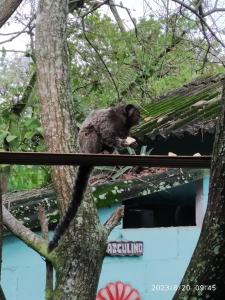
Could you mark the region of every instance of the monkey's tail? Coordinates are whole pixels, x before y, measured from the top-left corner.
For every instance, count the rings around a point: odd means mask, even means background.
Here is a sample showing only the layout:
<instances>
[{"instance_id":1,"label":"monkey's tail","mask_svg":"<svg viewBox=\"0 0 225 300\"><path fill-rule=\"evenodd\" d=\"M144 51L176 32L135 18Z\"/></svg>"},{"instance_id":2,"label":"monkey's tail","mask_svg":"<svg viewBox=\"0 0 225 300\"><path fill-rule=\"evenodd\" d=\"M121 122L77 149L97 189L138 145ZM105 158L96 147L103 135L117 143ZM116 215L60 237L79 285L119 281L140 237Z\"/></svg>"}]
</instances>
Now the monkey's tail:
<instances>
[{"instance_id":1,"label":"monkey's tail","mask_svg":"<svg viewBox=\"0 0 225 300\"><path fill-rule=\"evenodd\" d=\"M60 221L57 226L55 230L53 238L49 243L48 247L48 251L51 252L57 246L60 239L63 235L69 226L73 218L74 218L83 198L85 190L86 190L88 183L89 178L93 168L92 166L80 166L78 170L77 176L75 181L74 186L72 197L72 199L69 205L65 214Z\"/></svg>"}]
</instances>

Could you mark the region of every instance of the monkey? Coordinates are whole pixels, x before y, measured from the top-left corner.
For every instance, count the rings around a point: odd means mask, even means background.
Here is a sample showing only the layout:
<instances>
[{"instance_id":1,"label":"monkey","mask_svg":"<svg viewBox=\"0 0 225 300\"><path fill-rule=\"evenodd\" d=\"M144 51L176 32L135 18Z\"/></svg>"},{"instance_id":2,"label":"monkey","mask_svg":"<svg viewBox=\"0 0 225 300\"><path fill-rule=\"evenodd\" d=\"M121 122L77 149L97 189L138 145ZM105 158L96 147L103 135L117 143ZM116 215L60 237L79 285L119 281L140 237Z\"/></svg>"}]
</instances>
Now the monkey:
<instances>
[{"instance_id":1,"label":"monkey","mask_svg":"<svg viewBox=\"0 0 225 300\"><path fill-rule=\"evenodd\" d=\"M140 112L133 104L123 105L104 109L94 110L84 121L81 126L78 134L78 138L80 150L81 153L111 153L116 149L129 146L133 147L137 146L136 140L128 136L130 129L139 123L140 119ZM53 238L49 243L48 250L50 253L58 244L59 240L68 228L72 220L75 216L80 205L87 187L89 178L94 167L86 165L78 168L77 176L73 188L72 199L66 212L57 226Z\"/></svg>"}]
</instances>

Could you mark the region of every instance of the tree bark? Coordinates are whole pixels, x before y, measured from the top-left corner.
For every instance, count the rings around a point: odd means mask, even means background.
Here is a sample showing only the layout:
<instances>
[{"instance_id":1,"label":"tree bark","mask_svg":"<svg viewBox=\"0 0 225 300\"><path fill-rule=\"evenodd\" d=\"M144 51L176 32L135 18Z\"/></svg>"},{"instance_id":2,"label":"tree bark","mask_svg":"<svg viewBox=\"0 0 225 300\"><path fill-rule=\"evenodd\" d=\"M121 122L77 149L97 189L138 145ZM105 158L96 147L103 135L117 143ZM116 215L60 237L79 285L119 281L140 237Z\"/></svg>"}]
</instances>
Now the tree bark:
<instances>
[{"instance_id":1,"label":"tree bark","mask_svg":"<svg viewBox=\"0 0 225 300\"><path fill-rule=\"evenodd\" d=\"M1 28L14 12L18 7L22 1L23 0L4 0L0 1L0 28Z\"/></svg>"},{"instance_id":2,"label":"tree bark","mask_svg":"<svg viewBox=\"0 0 225 300\"><path fill-rule=\"evenodd\" d=\"M42 121L43 127L45 131L45 138L49 152L72 152L76 150L76 136L77 132L74 120L72 96L71 95L66 38L66 25L68 10L68 2L61 0L50 1L48 0L40 0L37 16L36 33L36 50L37 76L39 89ZM79 210L77 215L71 223L68 230L61 239L58 247L50 254L54 257L56 273L56 286L53 292L47 290L46 298L50 299L59 300L67 299L91 300L95 298L102 262L104 257L109 230L100 224L94 201L88 192ZM74 174L74 168L53 168L52 176L54 185L58 194L61 211L64 211L67 206L71 195L72 181Z\"/></svg>"},{"instance_id":3,"label":"tree bark","mask_svg":"<svg viewBox=\"0 0 225 300\"><path fill-rule=\"evenodd\" d=\"M1 287L0 288L0 300L6 300L4 293Z\"/></svg>"},{"instance_id":4,"label":"tree bark","mask_svg":"<svg viewBox=\"0 0 225 300\"><path fill-rule=\"evenodd\" d=\"M121 19L117 9L115 5L115 1L113 0L109 0L108 3L111 11L116 21L121 32L125 32L126 30L124 25L122 19Z\"/></svg>"},{"instance_id":5,"label":"tree bark","mask_svg":"<svg viewBox=\"0 0 225 300\"><path fill-rule=\"evenodd\" d=\"M45 130L44 135L49 152L74 152L76 148L76 143L75 138L77 131L73 111L74 111L70 88L70 82L68 66L68 57L66 39L66 29L68 9L68 5L67 1L54 1L54 3L47 1L40 1L37 15L36 38L36 52L37 72L40 100L42 125ZM72 178L74 178L74 167L55 167L52 171L52 180L58 196L58 201L61 212L65 211L71 196Z\"/></svg>"},{"instance_id":6,"label":"tree bark","mask_svg":"<svg viewBox=\"0 0 225 300\"><path fill-rule=\"evenodd\" d=\"M222 107L217 126L212 159L208 205L202 229L198 243L192 257L190 264L181 283L180 288L175 295L173 299L175 300L182 299L210 299L215 300L224 299L225 291L224 281L225 275L225 208L225 83L223 84L222 101Z\"/></svg>"},{"instance_id":7,"label":"tree bark","mask_svg":"<svg viewBox=\"0 0 225 300\"><path fill-rule=\"evenodd\" d=\"M2 209L2 196L1 181L0 182L0 278L1 280L1 275L2 259L2 248L3 232L3 226ZM0 300L5 300L4 292L3 291L0 285Z\"/></svg>"},{"instance_id":8,"label":"tree bark","mask_svg":"<svg viewBox=\"0 0 225 300\"><path fill-rule=\"evenodd\" d=\"M34 233L29 229L26 227L19 221L3 206L2 207L3 223L12 233L20 239L22 240L30 247L41 255L47 258L51 256L47 253L47 243L45 240Z\"/></svg>"}]
</instances>

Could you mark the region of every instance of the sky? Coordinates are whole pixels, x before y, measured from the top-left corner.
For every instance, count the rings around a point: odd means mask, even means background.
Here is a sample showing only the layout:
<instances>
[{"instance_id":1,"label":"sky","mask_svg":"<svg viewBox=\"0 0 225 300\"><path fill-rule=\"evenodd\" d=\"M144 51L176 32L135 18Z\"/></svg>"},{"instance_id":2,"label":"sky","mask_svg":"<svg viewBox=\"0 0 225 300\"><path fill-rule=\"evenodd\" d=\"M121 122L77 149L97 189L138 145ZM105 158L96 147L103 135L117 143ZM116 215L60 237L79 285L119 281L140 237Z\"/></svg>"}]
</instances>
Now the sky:
<instances>
[{"instance_id":1,"label":"sky","mask_svg":"<svg viewBox=\"0 0 225 300\"><path fill-rule=\"evenodd\" d=\"M0 30L0 50L3 47L8 50L25 51L26 47L29 43L29 39L27 34L21 34L16 38L9 42L5 43L2 42L8 40L14 35L8 35L9 33L21 31L24 27L24 25L20 24L14 20L16 13L15 13L4 26ZM123 5L128 8L129 8L132 16L137 19L143 16L145 13L146 8L143 0L139 1L135 0L123 0ZM121 18L125 21L125 23L128 28L132 28L132 24L128 15L125 9L118 8L119 13ZM18 11L29 15L30 9L25 0L18 9ZM109 7L105 6L101 9L105 14L111 15ZM116 3L119 4L122 0L116 0Z\"/></svg>"},{"instance_id":2,"label":"sky","mask_svg":"<svg viewBox=\"0 0 225 300\"><path fill-rule=\"evenodd\" d=\"M8 50L25 51L26 47L29 43L28 34L21 34L15 39L7 43L1 43L4 41L10 39L13 35L5 35L11 32L17 32L22 30L24 26L15 21L16 14L14 13L10 20L0 29L0 50L3 46ZM133 18L137 19L144 16L154 12L157 16L162 14L163 6L164 1L160 1L156 0L152 1L142 0L122 0L124 6L130 9L131 14ZM216 24L223 29L224 27L224 18L222 13L222 20L220 15L214 14L214 19L208 18L208 23L213 30L218 34L222 34L222 36L218 36L223 40L224 30L219 33L217 27L216 29ZM120 15L128 29L132 29L133 25L125 9L117 8ZM37 1L35 0L23 0L23 1L16 13L21 12L24 14L30 15L30 7L27 3L30 1ZM108 14L114 20L109 7L106 5L101 8L101 12ZM218 0L218 6L223 8L224 4L224 0ZM214 1L209 1L208 4L209 5L208 10L212 8L214 4ZM170 9L174 7L174 2L169 0ZM121 0L115 0L117 4L121 4Z\"/></svg>"}]
</instances>

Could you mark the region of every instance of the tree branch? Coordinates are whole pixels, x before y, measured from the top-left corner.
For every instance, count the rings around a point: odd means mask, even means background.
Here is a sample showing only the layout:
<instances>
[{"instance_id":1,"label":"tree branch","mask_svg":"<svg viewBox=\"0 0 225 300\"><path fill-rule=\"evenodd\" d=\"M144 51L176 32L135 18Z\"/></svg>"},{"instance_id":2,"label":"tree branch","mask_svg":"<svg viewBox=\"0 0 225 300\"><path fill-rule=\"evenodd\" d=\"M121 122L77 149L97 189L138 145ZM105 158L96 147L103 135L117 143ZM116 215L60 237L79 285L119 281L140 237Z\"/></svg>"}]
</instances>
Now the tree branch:
<instances>
[{"instance_id":1,"label":"tree branch","mask_svg":"<svg viewBox=\"0 0 225 300\"><path fill-rule=\"evenodd\" d=\"M0 28L1 28L14 12L18 7L22 1L23 0L4 0L0 2Z\"/></svg>"},{"instance_id":2,"label":"tree branch","mask_svg":"<svg viewBox=\"0 0 225 300\"><path fill-rule=\"evenodd\" d=\"M211 10L210 10L206 12L205 12L203 16L205 17L217 12L225 12L225 8L215 8Z\"/></svg>"},{"instance_id":3,"label":"tree branch","mask_svg":"<svg viewBox=\"0 0 225 300\"><path fill-rule=\"evenodd\" d=\"M115 228L113 227L116 227L122 218L124 214L124 206L120 206L122 207L117 208L107 221L106 221L104 225L105 227L109 233Z\"/></svg>"},{"instance_id":4,"label":"tree branch","mask_svg":"<svg viewBox=\"0 0 225 300\"><path fill-rule=\"evenodd\" d=\"M11 110L14 113L19 117L25 107L33 89L36 82L36 69L32 74L28 83L23 93L21 100L14 104Z\"/></svg>"},{"instance_id":5,"label":"tree branch","mask_svg":"<svg viewBox=\"0 0 225 300\"><path fill-rule=\"evenodd\" d=\"M48 220L45 212L45 208L43 204L40 203L38 206L38 217L40 221L42 234L43 238L48 242L49 242L48 233ZM52 263L48 260L46 258L46 287L45 289L48 294L53 292L53 267ZM47 296L46 299L48 299Z\"/></svg>"},{"instance_id":6,"label":"tree branch","mask_svg":"<svg viewBox=\"0 0 225 300\"><path fill-rule=\"evenodd\" d=\"M0 42L0 44L2 44L13 41L15 39L19 36L24 33L29 33L29 30L28 31L27 28L29 29L29 27L30 27L34 19L34 17L33 17L29 20L28 24L24 25L24 28L20 31L15 33L11 33L14 34L12 37L6 40Z\"/></svg>"},{"instance_id":7,"label":"tree branch","mask_svg":"<svg viewBox=\"0 0 225 300\"><path fill-rule=\"evenodd\" d=\"M0 285L0 299L2 300L6 300L4 293Z\"/></svg>"},{"instance_id":8,"label":"tree branch","mask_svg":"<svg viewBox=\"0 0 225 300\"><path fill-rule=\"evenodd\" d=\"M69 12L71 13L75 10L79 8L83 8L84 4L84 0L69 0L69 4L68 2L69 8Z\"/></svg>"},{"instance_id":9,"label":"tree branch","mask_svg":"<svg viewBox=\"0 0 225 300\"><path fill-rule=\"evenodd\" d=\"M138 38L138 33L135 19L131 16L130 10L126 7L124 7L122 3L120 5L116 4L111 4L112 6L119 7L126 10L128 15L130 19L133 24L135 32L136 38Z\"/></svg>"},{"instance_id":10,"label":"tree branch","mask_svg":"<svg viewBox=\"0 0 225 300\"><path fill-rule=\"evenodd\" d=\"M126 30L122 20L120 17L120 16L115 5L115 1L113 0L109 0L108 3L110 7L110 9L116 21L121 32L125 32Z\"/></svg>"},{"instance_id":11,"label":"tree branch","mask_svg":"<svg viewBox=\"0 0 225 300\"><path fill-rule=\"evenodd\" d=\"M42 234L43 238L47 241L48 241L48 221L45 211L44 205L41 203L39 203L38 208L38 217L40 222Z\"/></svg>"},{"instance_id":12,"label":"tree branch","mask_svg":"<svg viewBox=\"0 0 225 300\"><path fill-rule=\"evenodd\" d=\"M118 88L116 83L111 72L107 66L101 55L98 50L95 46L89 39L87 36L85 25L84 19L86 15L87 14L83 15L81 19L82 23L83 33L86 40L89 44L94 50L98 56L100 60L104 66L114 86L117 93L117 96L119 102L120 100L120 96Z\"/></svg>"},{"instance_id":13,"label":"tree branch","mask_svg":"<svg viewBox=\"0 0 225 300\"><path fill-rule=\"evenodd\" d=\"M48 243L43 238L39 237L26 227L13 216L4 206L2 206L3 218L3 222L6 227L16 236L24 242L31 248L37 252L42 256L43 256L49 260L52 261L52 257L48 254L47 247Z\"/></svg>"},{"instance_id":14,"label":"tree branch","mask_svg":"<svg viewBox=\"0 0 225 300\"><path fill-rule=\"evenodd\" d=\"M197 11L197 10L186 4L182 1L178 0L172 0L172 1L177 3L184 7L188 10L192 12L193 14L199 18L199 19L204 25L211 34L220 45L224 48L225 48L225 44L219 39L215 33L210 27L204 19Z\"/></svg>"},{"instance_id":15,"label":"tree branch","mask_svg":"<svg viewBox=\"0 0 225 300\"><path fill-rule=\"evenodd\" d=\"M8 53L6 52L11 53L9 52L14 53L21 53L26 54L29 52L20 50L5 49L3 49L5 48L1 49L0 48L0 52L1 52L5 53L4 52Z\"/></svg>"}]
</instances>

